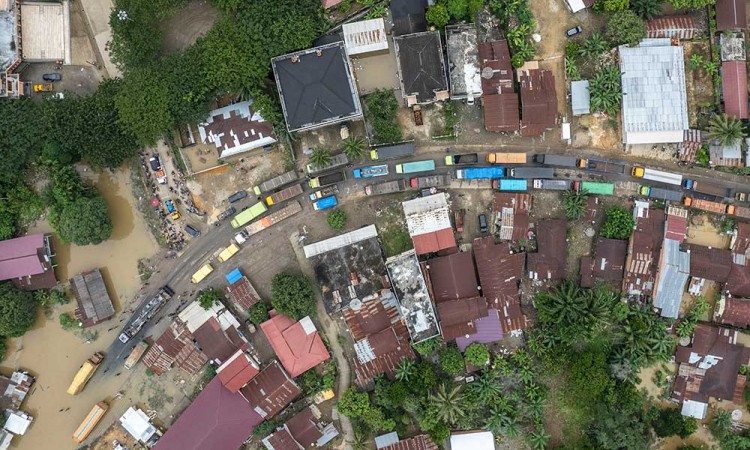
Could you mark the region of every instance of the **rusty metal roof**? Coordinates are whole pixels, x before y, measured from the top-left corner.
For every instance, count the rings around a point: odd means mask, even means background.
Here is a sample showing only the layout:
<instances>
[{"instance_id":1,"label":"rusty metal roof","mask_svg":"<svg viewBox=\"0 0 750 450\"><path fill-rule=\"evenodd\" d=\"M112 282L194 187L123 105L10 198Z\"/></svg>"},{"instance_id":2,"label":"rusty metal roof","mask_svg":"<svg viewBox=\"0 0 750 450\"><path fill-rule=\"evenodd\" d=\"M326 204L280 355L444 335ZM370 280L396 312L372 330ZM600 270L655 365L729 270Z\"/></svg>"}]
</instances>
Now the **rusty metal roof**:
<instances>
[{"instance_id":1,"label":"rusty metal roof","mask_svg":"<svg viewBox=\"0 0 750 450\"><path fill-rule=\"evenodd\" d=\"M717 0L715 7L716 13L716 21L717 29L720 31L731 29L744 29L747 27L746 4L746 0Z\"/></svg>"},{"instance_id":2,"label":"rusty metal roof","mask_svg":"<svg viewBox=\"0 0 750 450\"><path fill-rule=\"evenodd\" d=\"M721 68L723 95L725 111L728 115L741 119L746 119L750 117L750 113L748 103L748 96L747 73L746 61L724 61Z\"/></svg>"},{"instance_id":3,"label":"rusty metal roof","mask_svg":"<svg viewBox=\"0 0 750 450\"><path fill-rule=\"evenodd\" d=\"M428 268L429 280L432 288L433 298L438 305L441 302L456 299L476 297L478 294L478 283L476 277L474 263L471 252L460 252L449 255L430 259L427 263Z\"/></svg>"},{"instance_id":4,"label":"rusty metal roof","mask_svg":"<svg viewBox=\"0 0 750 450\"><path fill-rule=\"evenodd\" d=\"M664 16L655 18L645 22L647 30L647 38L677 38L681 40L692 39L701 31L696 26L692 16L684 15L679 16Z\"/></svg>"},{"instance_id":5,"label":"rusty metal roof","mask_svg":"<svg viewBox=\"0 0 750 450\"><path fill-rule=\"evenodd\" d=\"M546 129L554 128L556 124L557 112L557 99L554 76L551 71L540 69L520 70L519 81L519 88L521 100L521 135L526 136L537 136L543 134Z\"/></svg>"},{"instance_id":6,"label":"rusty metal roof","mask_svg":"<svg viewBox=\"0 0 750 450\"><path fill-rule=\"evenodd\" d=\"M297 397L301 394L301 390L297 384L290 378L277 361L274 360L267 366L246 385L240 391L250 404L254 411L265 419L269 419L273 417L277 414Z\"/></svg>"}]
</instances>

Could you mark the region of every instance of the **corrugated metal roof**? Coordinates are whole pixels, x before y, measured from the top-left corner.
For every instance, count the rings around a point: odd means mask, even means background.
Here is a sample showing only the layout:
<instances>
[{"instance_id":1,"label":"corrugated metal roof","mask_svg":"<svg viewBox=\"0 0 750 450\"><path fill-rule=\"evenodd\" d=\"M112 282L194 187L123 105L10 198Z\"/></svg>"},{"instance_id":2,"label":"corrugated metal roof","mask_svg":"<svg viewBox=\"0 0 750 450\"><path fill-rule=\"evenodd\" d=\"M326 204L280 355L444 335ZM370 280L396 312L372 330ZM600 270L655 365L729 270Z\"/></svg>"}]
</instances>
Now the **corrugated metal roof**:
<instances>
[{"instance_id":1,"label":"corrugated metal roof","mask_svg":"<svg viewBox=\"0 0 750 450\"><path fill-rule=\"evenodd\" d=\"M717 0L715 7L716 13L716 23L718 31L723 31L729 29L743 29L747 27L746 8L746 0Z\"/></svg>"},{"instance_id":2,"label":"corrugated metal roof","mask_svg":"<svg viewBox=\"0 0 750 450\"><path fill-rule=\"evenodd\" d=\"M590 113L590 103L589 80L577 80L571 82L571 93L572 109L573 115L581 115Z\"/></svg>"},{"instance_id":3,"label":"corrugated metal roof","mask_svg":"<svg viewBox=\"0 0 750 450\"><path fill-rule=\"evenodd\" d=\"M499 132L509 132L518 131L520 127L519 97L517 93L509 92L510 93L484 95L483 100L483 112L486 131Z\"/></svg>"},{"instance_id":4,"label":"corrugated metal roof","mask_svg":"<svg viewBox=\"0 0 750 450\"><path fill-rule=\"evenodd\" d=\"M388 42L383 18L378 18L342 24L342 29L347 53L349 56L358 54L384 50L388 50Z\"/></svg>"},{"instance_id":5,"label":"corrugated metal roof","mask_svg":"<svg viewBox=\"0 0 750 450\"><path fill-rule=\"evenodd\" d=\"M438 446L434 443L428 435L424 434L405 439L399 441L396 434L396 442L391 443L384 445L383 444L390 441L382 440L378 446L378 450L437 450ZM389 437L390 435L384 435Z\"/></svg>"},{"instance_id":6,"label":"corrugated metal roof","mask_svg":"<svg viewBox=\"0 0 750 450\"><path fill-rule=\"evenodd\" d=\"M595 256L593 262L593 275L596 279L615 282L619 286L622 281L623 277L624 264L626 256L628 242L623 240L603 238L601 237L597 239L596 245Z\"/></svg>"},{"instance_id":7,"label":"corrugated metal roof","mask_svg":"<svg viewBox=\"0 0 750 450\"><path fill-rule=\"evenodd\" d=\"M233 355L217 369L217 376L221 381L223 386L233 393L235 393L255 376L259 373L259 365L250 355L241 350L239 350Z\"/></svg>"},{"instance_id":8,"label":"corrugated metal roof","mask_svg":"<svg viewBox=\"0 0 750 450\"><path fill-rule=\"evenodd\" d=\"M656 289L654 295L654 306L661 309L661 316L666 317L677 318L682 298L689 275L690 269L690 253L680 251L680 245L678 241L670 239L665 239L663 245L659 271L656 282Z\"/></svg>"},{"instance_id":9,"label":"corrugated metal roof","mask_svg":"<svg viewBox=\"0 0 750 450\"><path fill-rule=\"evenodd\" d=\"M690 244L687 249L690 254L690 276L697 277L722 283L726 282L730 272L732 263L732 258L730 250L714 248Z\"/></svg>"},{"instance_id":10,"label":"corrugated metal roof","mask_svg":"<svg viewBox=\"0 0 750 450\"><path fill-rule=\"evenodd\" d=\"M267 420L273 417L277 414L297 397L301 394L301 390L297 384L287 375L278 362L274 360L267 366L244 387L240 391L245 398L250 404L254 411Z\"/></svg>"},{"instance_id":11,"label":"corrugated metal roof","mask_svg":"<svg viewBox=\"0 0 750 450\"><path fill-rule=\"evenodd\" d=\"M692 39L701 31L696 27L692 16L684 15L680 16L664 16L655 18L645 22L647 30L647 38L672 38L676 37L681 40L687 40Z\"/></svg>"},{"instance_id":12,"label":"corrugated metal roof","mask_svg":"<svg viewBox=\"0 0 750 450\"><path fill-rule=\"evenodd\" d=\"M682 142L684 130L688 129L687 100L684 67L684 55L682 46L672 46L670 39L646 39L637 47L619 46L623 99L622 103L623 119L623 139L626 144Z\"/></svg>"},{"instance_id":13,"label":"corrugated metal roof","mask_svg":"<svg viewBox=\"0 0 750 450\"><path fill-rule=\"evenodd\" d=\"M519 284L524 274L525 253L517 253L511 254L511 247L509 243L495 244L493 236L474 239L473 246L482 293L488 301L490 307L499 310L503 332L508 333L528 328L528 319L522 312L520 307Z\"/></svg>"},{"instance_id":14,"label":"corrugated metal roof","mask_svg":"<svg viewBox=\"0 0 750 450\"><path fill-rule=\"evenodd\" d=\"M7 280L15 278L44 273L45 271L42 258L38 251L44 248L44 234L36 234L0 241L0 280Z\"/></svg>"},{"instance_id":15,"label":"corrugated metal roof","mask_svg":"<svg viewBox=\"0 0 750 450\"><path fill-rule=\"evenodd\" d=\"M456 339L456 343L458 347L462 352L472 343L482 343L487 344L500 341L503 337L503 330L499 311L495 309L488 309L488 315L474 320L475 329L475 333L467 337L459 335Z\"/></svg>"},{"instance_id":16,"label":"corrugated metal roof","mask_svg":"<svg viewBox=\"0 0 750 450\"><path fill-rule=\"evenodd\" d=\"M351 245L358 242L377 237L377 232L374 225L370 225L341 235L336 236L332 238L307 245L303 248L306 258L310 258L314 256Z\"/></svg>"},{"instance_id":17,"label":"corrugated metal roof","mask_svg":"<svg viewBox=\"0 0 750 450\"><path fill-rule=\"evenodd\" d=\"M76 299L78 306L75 311L76 318L83 323L85 327L92 326L102 322L113 316L115 312L114 307L99 269L93 270L79 274L70 279L70 283L72 291Z\"/></svg>"},{"instance_id":18,"label":"corrugated metal roof","mask_svg":"<svg viewBox=\"0 0 750 450\"><path fill-rule=\"evenodd\" d=\"M519 89L521 101L521 135L526 136L534 136L541 135L547 129L554 128L556 124L557 112L557 97L555 87L555 80L552 71L540 69L519 70Z\"/></svg>"},{"instance_id":19,"label":"corrugated metal roof","mask_svg":"<svg viewBox=\"0 0 750 450\"><path fill-rule=\"evenodd\" d=\"M478 294L478 283L476 278L474 261L470 252L459 252L451 255L433 258L428 261L428 272L434 300L438 304L443 301L476 297Z\"/></svg>"},{"instance_id":20,"label":"corrugated metal roof","mask_svg":"<svg viewBox=\"0 0 750 450\"><path fill-rule=\"evenodd\" d=\"M722 63L722 82L723 96L725 111L728 115L741 119L749 119L750 113L748 103L747 69L745 61L727 61Z\"/></svg>"},{"instance_id":21,"label":"corrugated metal roof","mask_svg":"<svg viewBox=\"0 0 750 450\"><path fill-rule=\"evenodd\" d=\"M650 296L653 291L657 267L663 242L666 217L663 210L659 209L646 208L641 210L641 215L636 218L636 227L631 236L625 268L625 273L623 281L623 291L629 295L638 296Z\"/></svg>"},{"instance_id":22,"label":"corrugated metal roof","mask_svg":"<svg viewBox=\"0 0 750 450\"><path fill-rule=\"evenodd\" d=\"M558 280L564 279L566 275L567 243L567 222L563 219L543 219L538 222L536 228L537 252L527 254L527 266L530 279L539 281Z\"/></svg>"}]
</instances>

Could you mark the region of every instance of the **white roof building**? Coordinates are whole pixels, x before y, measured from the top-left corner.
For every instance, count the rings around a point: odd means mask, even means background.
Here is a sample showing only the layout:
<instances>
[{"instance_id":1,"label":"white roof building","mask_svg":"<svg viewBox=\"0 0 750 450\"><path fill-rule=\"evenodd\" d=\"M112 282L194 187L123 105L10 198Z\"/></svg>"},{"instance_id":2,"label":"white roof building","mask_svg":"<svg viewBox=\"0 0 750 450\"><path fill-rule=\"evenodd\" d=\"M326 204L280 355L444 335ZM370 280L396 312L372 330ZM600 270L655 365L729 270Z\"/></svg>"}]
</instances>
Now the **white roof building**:
<instances>
[{"instance_id":1,"label":"white roof building","mask_svg":"<svg viewBox=\"0 0 750 450\"><path fill-rule=\"evenodd\" d=\"M590 103L589 80L577 80L571 82L571 92L572 112L574 116L584 115L590 113Z\"/></svg>"},{"instance_id":2,"label":"white roof building","mask_svg":"<svg viewBox=\"0 0 750 450\"><path fill-rule=\"evenodd\" d=\"M493 450L495 449L493 433L489 431L468 431L464 432L459 432L451 434L450 439L450 446L451 450Z\"/></svg>"},{"instance_id":3,"label":"white roof building","mask_svg":"<svg viewBox=\"0 0 750 450\"><path fill-rule=\"evenodd\" d=\"M450 217L449 207L445 193L440 193L428 196L416 198L402 203L404 213L410 235L414 236L428 233L444 229L452 228Z\"/></svg>"},{"instance_id":4,"label":"white roof building","mask_svg":"<svg viewBox=\"0 0 750 450\"><path fill-rule=\"evenodd\" d=\"M273 125L265 120L258 111L251 110L252 101L244 101L211 111L205 122L198 124L198 129L201 140L204 144L210 143L215 145L221 158L226 157L249 151L254 149L271 145L277 142L273 132Z\"/></svg>"},{"instance_id":5,"label":"white roof building","mask_svg":"<svg viewBox=\"0 0 750 450\"><path fill-rule=\"evenodd\" d=\"M207 310L200 306L199 301L194 301L187 306L177 317L185 324L192 334L212 317L216 318L223 332L232 327L239 329L240 325L235 316L220 303L216 303Z\"/></svg>"},{"instance_id":6,"label":"white roof building","mask_svg":"<svg viewBox=\"0 0 750 450\"><path fill-rule=\"evenodd\" d=\"M140 409L129 407L128 409L119 419L120 423L123 427L132 437L140 442L147 443L156 432L156 428L151 424L147 415Z\"/></svg>"},{"instance_id":7,"label":"white roof building","mask_svg":"<svg viewBox=\"0 0 750 450\"><path fill-rule=\"evenodd\" d=\"M346 51L349 56L359 54L387 50L388 44L385 28L385 24L383 18L367 20L343 24L342 27Z\"/></svg>"},{"instance_id":8,"label":"white roof building","mask_svg":"<svg viewBox=\"0 0 750 450\"><path fill-rule=\"evenodd\" d=\"M33 417L23 411L11 410L6 410L9 415L3 428L8 431L16 435L24 435L33 420Z\"/></svg>"},{"instance_id":9,"label":"white roof building","mask_svg":"<svg viewBox=\"0 0 750 450\"><path fill-rule=\"evenodd\" d=\"M644 39L638 47L619 46L623 98L622 103L623 143L631 144L682 143L685 132L689 126L688 121L685 76L684 54L682 46L671 46L671 39Z\"/></svg>"}]
</instances>

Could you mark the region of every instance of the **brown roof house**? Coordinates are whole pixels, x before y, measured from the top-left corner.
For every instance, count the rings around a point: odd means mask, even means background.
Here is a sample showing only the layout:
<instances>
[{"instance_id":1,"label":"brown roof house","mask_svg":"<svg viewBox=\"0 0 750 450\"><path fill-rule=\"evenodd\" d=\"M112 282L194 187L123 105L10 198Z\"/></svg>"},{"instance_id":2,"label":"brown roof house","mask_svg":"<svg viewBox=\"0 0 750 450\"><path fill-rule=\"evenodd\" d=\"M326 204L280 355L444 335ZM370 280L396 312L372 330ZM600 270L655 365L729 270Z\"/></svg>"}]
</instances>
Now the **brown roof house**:
<instances>
[{"instance_id":1,"label":"brown roof house","mask_svg":"<svg viewBox=\"0 0 750 450\"><path fill-rule=\"evenodd\" d=\"M303 450L315 447L323 447L339 434L334 425L335 424L324 424L321 420L321 412L313 405L307 407L288 420L273 433L262 440L263 443L267 450Z\"/></svg>"},{"instance_id":2,"label":"brown roof house","mask_svg":"<svg viewBox=\"0 0 750 450\"><path fill-rule=\"evenodd\" d=\"M11 280L16 287L26 290L49 289L54 287L57 283L54 271L53 257L55 256L51 244L51 235L36 234L0 241L0 280Z\"/></svg>"},{"instance_id":3,"label":"brown roof house","mask_svg":"<svg viewBox=\"0 0 750 450\"><path fill-rule=\"evenodd\" d=\"M144 365L152 370L154 374L160 375L171 369L174 364L191 374L195 374L209 361L206 356L194 342L194 336L181 321L175 320L147 351L143 358Z\"/></svg>"},{"instance_id":4,"label":"brown roof house","mask_svg":"<svg viewBox=\"0 0 750 450\"><path fill-rule=\"evenodd\" d=\"M77 275L70 279L70 285L77 302L78 306L75 311L75 317L86 327L92 326L102 322L108 319L114 315L115 310L100 271L99 269L94 269Z\"/></svg>"},{"instance_id":5,"label":"brown roof house","mask_svg":"<svg viewBox=\"0 0 750 450\"><path fill-rule=\"evenodd\" d=\"M596 242L594 258L581 258L581 287L593 287L596 281L600 281L614 285L621 286L623 278L624 264L626 256L628 242L623 240L605 238L599 237ZM583 268L588 265L586 269Z\"/></svg>"},{"instance_id":6,"label":"brown roof house","mask_svg":"<svg viewBox=\"0 0 750 450\"><path fill-rule=\"evenodd\" d=\"M216 147L219 158L224 158L275 144L276 140L273 130L273 125L262 117L260 113L252 108L252 99L231 104L211 111L208 118L203 122L198 124L198 129L202 143L207 144L212 144Z\"/></svg>"},{"instance_id":7,"label":"brown roof house","mask_svg":"<svg viewBox=\"0 0 750 450\"><path fill-rule=\"evenodd\" d=\"M546 281L558 281L564 279L566 275L567 243L567 222L563 219L545 219L539 221L536 225L535 235L537 244L537 252L527 254L527 271L530 279L541 282Z\"/></svg>"},{"instance_id":8,"label":"brown roof house","mask_svg":"<svg viewBox=\"0 0 750 450\"><path fill-rule=\"evenodd\" d=\"M745 0L717 0L715 7L716 13L716 21L717 29L720 31L735 29L744 29L747 27L746 4Z\"/></svg>"},{"instance_id":9,"label":"brown roof house","mask_svg":"<svg viewBox=\"0 0 750 450\"><path fill-rule=\"evenodd\" d=\"M541 136L548 129L556 127L557 111L557 99L554 76L551 70L538 69L538 62L534 61L525 64L522 68L518 69L518 79L521 102L521 136Z\"/></svg>"},{"instance_id":10,"label":"brown roof house","mask_svg":"<svg viewBox=\"0 0 750 450\"><path fill-rule=\"evenodd\" d=\"M729 292L732 296L741 297L750 297L750 260L748 257L750 254L750 224L742 222L738 222L736 227L731 246L732 256L732 269L725 285L725 290Z\"/></svg>"},{"instance_id":11,"label":"brown roof house","mask_svg":"<svg viewBox=\"0 0 750 450\"><path fill-rule=\"evenodd\" d=\"M356 308L349 308L343 311L344 319L355 343L354 347L357 357L354 363L354 369L357 385L365 386L373 381L378 374L386 374L389 378L393 378L399 362L404 358L415 359L415 355L409 342L409 333L399 311L399 305L395 295L383 295L376 299L368 301Z\"/></svg>"},{"instance_id":12,"label":"brown roof house","mask_svg":"<svg viewBox=\"0 0 750 450\"><path fill-rule=\"evenodd\" d=\"M480 69L483 98L482 98L485 127L487 131L502 132L517 132L520 128L520 118L519 95L515 92L514 75L508 44L506 40L478 43Z\"/></svg>"},{"instance_id":13,"label":"brown roof house","mask_svg":"<svg viewBox=\"0 0 750 450\"><path fill-rule=\"evenodd\" d=\"M252 306L260 301L260 296L250 282L248 278L241 273L239 269L235 269L225 276L229 284L227 287L227 297L239 312L246 312Z\"/></svg>"},{"instance_id":14,"label":"brown roof house","mask_svg":"<svg viewBox=\"0 0 750 450\"><path fill-rule=\"evenodd\" d=\"M490 312L495 309L500 317L502 332L516 335L528 327L528 319L521 309L520 301L519 284L523 276L526 254L522 252L514 252L509 243L496 244L492 235L474 240L473 247L482 294L486 298ZM482 326L478 323L478 334L482 334Z\"/></svg>"},{"instance_id":15,"label":"brown roof house","mask_svg":"<svg viewBox=\"0 0 750 450\"><path fill-rule=\"evenodd\" d=\"M527 239L528 228L529 224L529 211L531 208L531 195L523 193L516 193L500 192L494 194L493 204L493 208L496 213L495 224L498 236L500 240L507 240L516 242Z\"/></svg>"},{"instance_id":16,"label":"brown roof house","mask_svg":"<svg viewBox=\"0 0 750 450\"><path fill-rule=\"evenodd\" d=\"M456 242L450 218L450 210L445 192L402 202L402 206L406 220L408 230L414 244L414 248L417 255L433 253L443 250L456 248Z\"/></svg>"},{"instance_id":17,"label":"brown roof house","mask_svg":"<svg viewBox=\"0 0 750 450\"><path fill-rule=\"evenodd\" d=\"M686 246L687 250L690 255L690 272L691 279L688 292L694 295L700 295L706 280L722 283L726 282L732 268L732 257L731 250L719 249L691 244Z\"/></svg>"},{"instance_id":18,"label":"brown roof house","mask_svg":"<svg viewBox=\"0 0 750 450\"><path fill-rule=\"evenodd\" d=\"M628 245L622 289L624 293L635 298L650 297L653 292L657 266L663 242L665 219L664 210L650 207L647 201L636 201L633 213L635 217L636 224Z\"/></svg>"},{"instance_id":19,"label":"brown roof house","mask_svg":"<svg viewBox=\"0 0 750 450\"><path fill-rule=\"evenodd\" d=\"M746 328L750 326L750 299L734 298L723 294L717 302L715 307L713 320L718 323L741 328Z\"/></svg>"},{"instance_id":20,"label":"brown roof house","mask_svg":"<svg viewBox=\"0 0 750 450\"><path fill-rule=\"evenodd\" d=\"M294 381L284 370L278 362L274 360L244 386L240 390L241 395L247 400L254 411L266 420L273 418L303 392Z\"/></svg>"},{"instance_id":21,"label":"brown roof house","mask_svg":"<svg viewBox=\"0 0 750 450\"><path fill-rule=\"evenodd\" d=\"M727 400L739 405L744 405L744 392L746 377L739 374L740 366L750 364L750 349L737 344L739 331L699 323L696 328L690 346L677 346L675 357L678 367L678 373L672 388L672 400L682 404L682 415L701 419L705 419L710 399Z\"/></svg>"}]
</instances>

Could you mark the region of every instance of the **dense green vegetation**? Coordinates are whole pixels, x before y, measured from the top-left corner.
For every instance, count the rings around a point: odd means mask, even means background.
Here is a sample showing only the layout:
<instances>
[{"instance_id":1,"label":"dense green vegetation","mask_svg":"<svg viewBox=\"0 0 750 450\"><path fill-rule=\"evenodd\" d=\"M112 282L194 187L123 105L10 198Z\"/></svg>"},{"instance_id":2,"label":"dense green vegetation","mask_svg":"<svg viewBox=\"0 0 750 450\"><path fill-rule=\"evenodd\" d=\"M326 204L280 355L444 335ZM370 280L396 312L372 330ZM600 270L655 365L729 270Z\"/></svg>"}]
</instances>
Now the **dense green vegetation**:
<instances>
[{"instance_id":1,"label":"dense green vegetation","mask_svg":"<svg viewBox=\"0 0 750 450\"><path fill-rule=\"evenodd\" d=\"M200 305L203 309L208 310L215 305L221 303L221 299L222 295L218 290L210 286L209 288L199 291L197 299Z\"/></svg>"},{"instance_id":2,"label":"dense green vegetation","mask_svg":"<svg viewBox=\"0 0 750 450\"><path fill-rule=\"evenodd\" d=\"M500 28L506 36L511 51L513 67L521 67L525 62L533 59L535 54L535 47L532 36L536 28L536 23L530 8L528 0L490 0L489 5L492 12L498 19Z\"/></svg>"},{"instance_id":3,"label":"dense green vegetation","mask_svg":"<svg viewBox=\"0 0 750 450\"><path fill-rule=\"evenodd\" d=\"M303 275L294 274L282 272L274 276L272 281L271 294L272 298L271 302L276 311L293 319L298 320L306 316L315 314L316 303L312 285L309 279Z\"/></svg>"},{"instance_id":4,"label":"dense green vegetation","mask_svg":"<svg viewBox=\"0 0 750 450\"><path fill-rule=\"evenodd\" d=\"M270 318L269 313L270 305L263 301L259 301L259 302L250 307L248 312L249 314L249 319L253 324L258 325L266 321Z\"/></svg>"},{"instance_id":5,"label":"dense green vegetation","mask_svg":"<svg viewBox=\"0 0 750 450\"><path fill-rule=\"evenodd\" d=\"M363 98L366 108L365 112L368 122L373 128L372 132L375 142L380 143L392 143L402 140L401 130L397 120L398 102L394 95L393 91L385 89L379 89Z\"/></svg>"},{"instance_id":6,"label":"dense green vegetation","mask_svg":"<svg viewBox=\"0 0 750 450\"><path fill-rule=\"evenodd\" d=\"M600 234L604 237L614 239L627 239L632 233L635 225L635 221L632 214L628 209L621 207L609 207L605 212L605 219L600 230Z\"/></svg>"},{"instance_id":7,"label":"dense green vegetation","mask_svg":"<svg viewBox=\"0 0 750 450\"><path fill-rule=\"evenodd\" d=\"M583 217L586 211L587 203L588 191L585 189L574 190L570 189L563 192L563 206L566 216L569 220L577 220Z\"/></svg>"},{"instance_id":8,"label":"dense green vegetation","mask_svg":"<svg viewBox=\"0 0 750 450\"><path fill-rule=\"evenodd\" d=\"M329 226L333 229L337 231L341 231L345 227L347 219L347 215L342 209L337 209L328 214L326 220Z\"/></svg>"},{"instance_id":9,"label":"dense green vegetation","mask_svg":"<svg viewBox=\"0 0 750 450\"><path fill-rule=\"evenodd\" d=\"M3 341L5 337L14 337L21 336L33 326L36 318L38 304L31 292L19 290L9 282L0 282L0 335Z\"/></svg>"}]
</instances>

